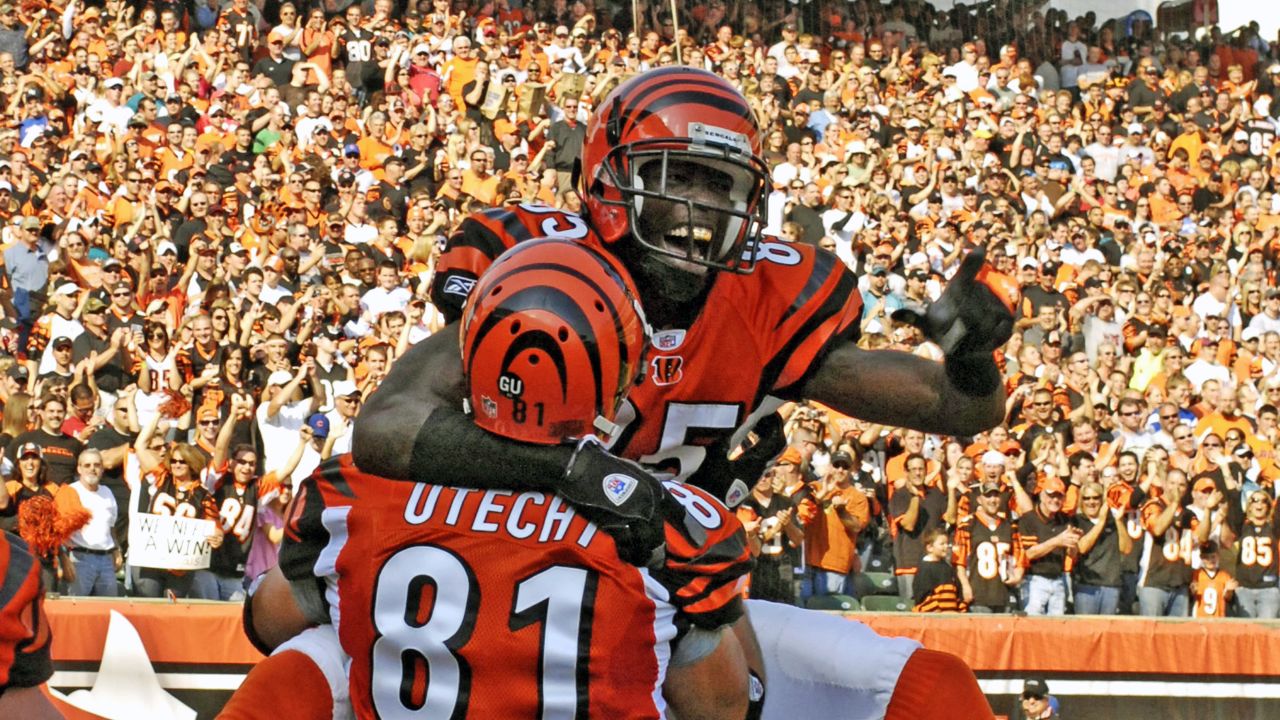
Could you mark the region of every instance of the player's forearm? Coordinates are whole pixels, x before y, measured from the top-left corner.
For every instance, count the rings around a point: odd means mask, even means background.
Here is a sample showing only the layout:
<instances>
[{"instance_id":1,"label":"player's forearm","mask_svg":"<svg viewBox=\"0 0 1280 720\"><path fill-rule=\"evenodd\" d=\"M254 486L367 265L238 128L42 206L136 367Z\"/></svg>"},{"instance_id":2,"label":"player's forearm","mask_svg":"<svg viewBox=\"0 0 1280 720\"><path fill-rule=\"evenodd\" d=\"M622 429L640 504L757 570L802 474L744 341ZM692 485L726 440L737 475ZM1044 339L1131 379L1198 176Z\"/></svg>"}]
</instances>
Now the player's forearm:
<instances>
[{"instance_id":1,"label":"player's forearm","mask_svg":"<svg viewBox=\"0 0 1280 720\"><path fill-rule=\"evenodd\" d=\"M441 406L435 409L419 431L409 460L408 477L417 480L438 479L451 485L482 489L556 490L572 455L573 448L569 446L540 446L512 442L484 431L462 412Z\"/></svg>"},{"instance_id":2,"label":"player's forearm","mask_svg":"<svg viewBox=\"0 0 1280 720\"><path fill-rule=\"evenodd\" d=\"M1002 384L997 383L993 391L983 396L966 395L953 382L944 364L903 352L888 350L864 351L849 343L833 351L804 389L804 395L845 413L870 421L948 435L971 435L999 424L1004 418L1004 393ZM893 393L882 392L885 387L895 388Z\"/></svg>"}]
</instances>

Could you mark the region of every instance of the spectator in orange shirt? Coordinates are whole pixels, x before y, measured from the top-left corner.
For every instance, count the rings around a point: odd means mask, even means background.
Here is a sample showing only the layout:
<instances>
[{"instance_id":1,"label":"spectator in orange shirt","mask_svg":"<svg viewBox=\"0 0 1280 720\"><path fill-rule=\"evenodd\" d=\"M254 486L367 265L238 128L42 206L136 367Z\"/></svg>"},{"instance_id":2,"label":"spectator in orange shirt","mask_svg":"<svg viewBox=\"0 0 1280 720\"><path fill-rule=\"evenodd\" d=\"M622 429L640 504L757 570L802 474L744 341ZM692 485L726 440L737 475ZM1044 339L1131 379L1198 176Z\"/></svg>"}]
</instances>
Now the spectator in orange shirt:
<instances>
[{"instance_id":1,"label":"spectator in orange shirt","mask_svg":"<svg viewBox=\"0 0 1280 720\"><path fill-rule=\"evenodd\" d=\"M490 170L492 162L487 149L483 148L477 148L470 153L470 168L463 172L462 191L487 205L493 205L499 177Z\"/></svg>"},{"instance_id":2,"label":"spectator in orange shirt","mask_svg":"<svg viewBox=\"0 0 1280 720\"><path fill-rule=\"evenodd\" d=\"M860 567L857 544L858 535L870 522L869 502L863 492L851 483L853 460L851 455L840 450L831 454L829 468L824 478L809 485L811 492L809 499L817 507L814 516L805 523L804 540L806 571L805 583L801 592L802 598L835 594L852 594L852 576Z\"/></svg>"}]
</instances>

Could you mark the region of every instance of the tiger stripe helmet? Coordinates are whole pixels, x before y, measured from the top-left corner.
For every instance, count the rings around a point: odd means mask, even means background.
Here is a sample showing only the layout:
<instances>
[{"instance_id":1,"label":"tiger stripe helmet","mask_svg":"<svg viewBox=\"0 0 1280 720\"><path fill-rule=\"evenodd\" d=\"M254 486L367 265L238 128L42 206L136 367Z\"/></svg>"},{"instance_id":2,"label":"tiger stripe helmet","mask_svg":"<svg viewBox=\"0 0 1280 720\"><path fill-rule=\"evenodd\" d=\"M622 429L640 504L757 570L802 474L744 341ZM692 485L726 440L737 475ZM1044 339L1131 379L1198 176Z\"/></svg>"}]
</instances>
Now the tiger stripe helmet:
<instances>
[{"instance_id":1,"label":"tiger stripe helmet","mask_svg":"<svg viewBox=\"0 0 1280 720\"><path fill-rule=\"evenodd\" d=\"M764 219L764 200L769 172L761 157L761 138L755 115L743 95L726 80L708 71L687 67L664 67L636 75L610 92L586 124L579 179L582 200L593 225L605 243L614 243L630 235L648 250L717 269L751 272ZM718 220L709 238L704 228L696 232L690 220L682 250L668 248L656 238L643 238L638 221L647 197L687 203L691 219L695 207L714 212ZM666 190L666 164L674 160L695 162L725 173L732 183L724 201L713 205L673 195ZM655 162L663 164L659 187L645 187L639 169Z\"/></svg>"},{"instance_id":2,"label":"tiger stripe helmet","mask_svg":"<svg viewBox=\"0 0 1280 720\"><path fill-rule=\"evenodd\" d=\"M615 258L566 239L544 238L519 243L501 255L479 279L464 310L460 329L462 362L466 386L467 409L480 428L512 440L547 445L573 441L589 434L612 435L617 429L613 422L630 388L642 380L651 335L631 277Z\"/></svg>"}]
</instances>

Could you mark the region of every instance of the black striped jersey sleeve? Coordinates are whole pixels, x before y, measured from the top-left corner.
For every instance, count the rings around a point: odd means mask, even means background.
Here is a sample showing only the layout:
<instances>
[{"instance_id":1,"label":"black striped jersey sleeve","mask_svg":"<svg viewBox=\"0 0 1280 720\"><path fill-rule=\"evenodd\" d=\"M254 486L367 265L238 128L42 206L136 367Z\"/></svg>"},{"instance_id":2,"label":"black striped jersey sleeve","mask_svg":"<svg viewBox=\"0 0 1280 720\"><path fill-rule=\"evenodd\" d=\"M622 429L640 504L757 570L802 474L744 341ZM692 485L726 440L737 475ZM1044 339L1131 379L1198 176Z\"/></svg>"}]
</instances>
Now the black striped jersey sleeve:
<instances>
[{"instance_id":1,"label":"black striped jersey sleeve","mask_svg":"<svg viewBox=\"0 0 1280 720\"><path fill-rule=\"evenodd\" d=\"M40 574L40 563L31 553L23 540L6 532L0 532L0 569L3 573L3 580L0 584L0 693L9 688L33 687L41 685L52 676L53 669L49 653L51 638L42 604L43 596Z\"/></svg>"},{"instance_id":2,"label":"black striped jersey sleeve","mask_svg":"<svg viewBox=\"0 0 1280 720\"><path fill-rule=\"evenodd\" d=\"M665 483L672 495L684 508L684 515L670 518L666 525L666 558L664 566L653 574L670 593L670 601L687 621L700 628L715 629L735 622L743 614L742 595L746 579L752 568L752 560L747 546L745 532L736 516L711 495L696 487L670 481Z\"/></svg>"}]
</instances>

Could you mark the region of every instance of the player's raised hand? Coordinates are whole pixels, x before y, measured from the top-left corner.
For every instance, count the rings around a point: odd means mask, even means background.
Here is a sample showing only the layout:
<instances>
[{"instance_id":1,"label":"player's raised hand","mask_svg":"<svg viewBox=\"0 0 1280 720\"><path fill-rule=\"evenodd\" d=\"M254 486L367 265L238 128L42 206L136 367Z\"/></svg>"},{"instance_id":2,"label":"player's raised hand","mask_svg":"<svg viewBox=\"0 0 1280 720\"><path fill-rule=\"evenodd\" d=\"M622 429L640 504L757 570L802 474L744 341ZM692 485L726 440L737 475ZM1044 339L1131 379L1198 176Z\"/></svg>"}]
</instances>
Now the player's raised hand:
<instances>
[{"instance_id":1,"label":"player's raised hand","mask_svg":"<svg viewBox=\"0 0 1280 720\"><path fill-rule=\"evenodd\" d=\"M922 313L906 308L894 312L892 319L916 326L945 352L952 381L962 390L973 395L984 395L993 391L1000 381L997 370L993 379L986 366L992 365L992 352L1006 343L1012 335L1015 309L1020 301L1020 292L1014 279L995 270L985 263L985 249L978 248L968 254L940 297Z\"/></svg>"}]
</instances>

